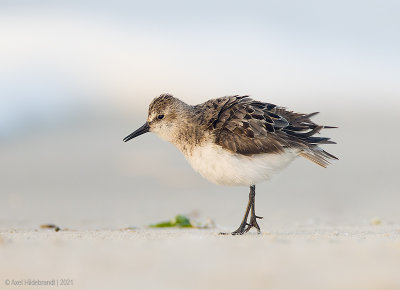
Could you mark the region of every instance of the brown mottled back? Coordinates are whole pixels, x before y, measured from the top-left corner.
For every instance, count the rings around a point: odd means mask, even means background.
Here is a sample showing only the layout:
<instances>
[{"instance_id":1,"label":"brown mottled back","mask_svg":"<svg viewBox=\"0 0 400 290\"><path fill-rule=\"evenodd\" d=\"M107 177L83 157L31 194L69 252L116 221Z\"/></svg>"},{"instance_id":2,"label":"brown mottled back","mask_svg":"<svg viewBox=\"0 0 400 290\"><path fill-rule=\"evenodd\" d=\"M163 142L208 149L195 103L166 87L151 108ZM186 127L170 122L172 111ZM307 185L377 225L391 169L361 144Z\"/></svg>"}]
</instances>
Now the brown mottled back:
<instances>
[{"instance_id":1,"label":"brown mottled back","mask_svg":"<svg viewBox=\"0 0 400 290\"><path fill-rule=\"evenodd\" d=\"M206 126L209 131L215 136L215 143L233 152L245 155L249 155L265 153L283 153L286 149L293 148L299 150L299 154L324 167L329 163L328 159L337 159L336 157L328 153L316 145L321 144L336 144L325 137L314 137L322 128L333 128L326 126L319 126L309 119L318 113L306 114L296 113L277 106L273 104L256 101L246 96L230 96L211 100L195 107L196 111L202 112L202 117L200 123Z\"/></svg>"}]
</instances>

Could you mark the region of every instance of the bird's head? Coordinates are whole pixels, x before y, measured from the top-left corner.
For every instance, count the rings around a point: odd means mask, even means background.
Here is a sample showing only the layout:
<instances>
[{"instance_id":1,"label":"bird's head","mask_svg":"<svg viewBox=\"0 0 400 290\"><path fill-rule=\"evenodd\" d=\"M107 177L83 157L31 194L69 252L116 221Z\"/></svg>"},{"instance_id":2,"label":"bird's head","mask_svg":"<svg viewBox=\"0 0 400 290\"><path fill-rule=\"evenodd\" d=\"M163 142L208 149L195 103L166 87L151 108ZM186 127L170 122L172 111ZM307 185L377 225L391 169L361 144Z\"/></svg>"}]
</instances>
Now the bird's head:
<instances>
[{"instance_id":1,"label":"bird's head","mask_svg":"<svg viewBox=\"0 0 400 290\"><path fill-rule=\"evenodd\" d=\"M178 131L179 125L182 121L179 117L183 114L187 105L183 102L169 94L163 94L153 100L149 106L147 122L141 127L123 139L126 142L138 136L148 132L153 132L160 136L163 139L172 143Z\"/></svg>"}]
</instances>

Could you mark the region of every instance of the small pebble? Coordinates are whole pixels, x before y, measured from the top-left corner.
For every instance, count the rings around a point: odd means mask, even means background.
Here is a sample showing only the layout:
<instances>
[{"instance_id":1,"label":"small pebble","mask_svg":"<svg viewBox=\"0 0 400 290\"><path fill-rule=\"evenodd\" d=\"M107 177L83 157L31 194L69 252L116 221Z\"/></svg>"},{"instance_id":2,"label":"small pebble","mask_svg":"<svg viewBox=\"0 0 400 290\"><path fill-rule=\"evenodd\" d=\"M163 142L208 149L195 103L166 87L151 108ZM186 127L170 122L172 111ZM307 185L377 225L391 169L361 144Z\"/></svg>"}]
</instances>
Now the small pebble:
<instances>
[{"instance_id":1,"label":"small pebble","mask_svg":"<svg viewBox=\"0 0 400 290\"><path fill-rule=\"evenodd\" d=\"M53 229L57 232L60 231L60 227L57 226L53 224L44 224L40 225L40 228L43 229Z\"/></svg>"},{"instance_id":2,"label":"small pebble","mask_svg":"<svg viewBox=\"0 0 400 290\"><path fill-rule=\"evenodd\" d=\"M376 217L375 217L371 219L370 224L373 225L380 225L382 224L382 220L380 218Z\"/></svg>"}]
</instances>

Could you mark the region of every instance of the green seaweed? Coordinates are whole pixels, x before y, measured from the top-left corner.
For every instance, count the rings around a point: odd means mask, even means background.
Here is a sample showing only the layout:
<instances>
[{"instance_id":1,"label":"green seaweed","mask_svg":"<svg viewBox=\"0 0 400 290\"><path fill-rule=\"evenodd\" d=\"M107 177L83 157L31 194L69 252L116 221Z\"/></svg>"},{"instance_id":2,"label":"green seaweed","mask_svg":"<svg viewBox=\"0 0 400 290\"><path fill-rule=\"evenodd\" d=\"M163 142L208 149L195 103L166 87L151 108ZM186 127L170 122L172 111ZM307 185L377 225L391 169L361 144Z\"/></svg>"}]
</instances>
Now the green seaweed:
<instances>
[{"instance_id":1,"label":"green seaweed","mask_svg":"<svg viewBox=\"0 0 400 290\"><path fill-rule=\"evenodd\" d=\"M188 228L192 228L194 227L191 222L189 218L183 215L176 215L174 218L169 221L166 221L155 224L149 225L149 227L154 228L174 227Z\"/></svg>"}]
</instances>

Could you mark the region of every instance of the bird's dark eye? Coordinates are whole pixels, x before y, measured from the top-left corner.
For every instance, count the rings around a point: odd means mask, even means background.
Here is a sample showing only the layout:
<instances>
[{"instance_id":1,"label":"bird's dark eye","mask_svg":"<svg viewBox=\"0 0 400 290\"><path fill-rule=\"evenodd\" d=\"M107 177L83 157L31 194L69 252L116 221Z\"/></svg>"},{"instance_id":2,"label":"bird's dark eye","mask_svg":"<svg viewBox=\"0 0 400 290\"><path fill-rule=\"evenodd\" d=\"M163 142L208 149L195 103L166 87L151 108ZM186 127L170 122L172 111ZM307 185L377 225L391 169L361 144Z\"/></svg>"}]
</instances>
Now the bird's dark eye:
<instances>
[{"instance_id":1,"label":"bird's dark eye","mask_svg":"<svg viewBox=\"0 0 400 290\"><path fill-rule=\"evenodd\" d=\"M165 115L161 114L157 116L157 119L160 120L164 118L164 116Z\"/></svg>"}]
</instances>

